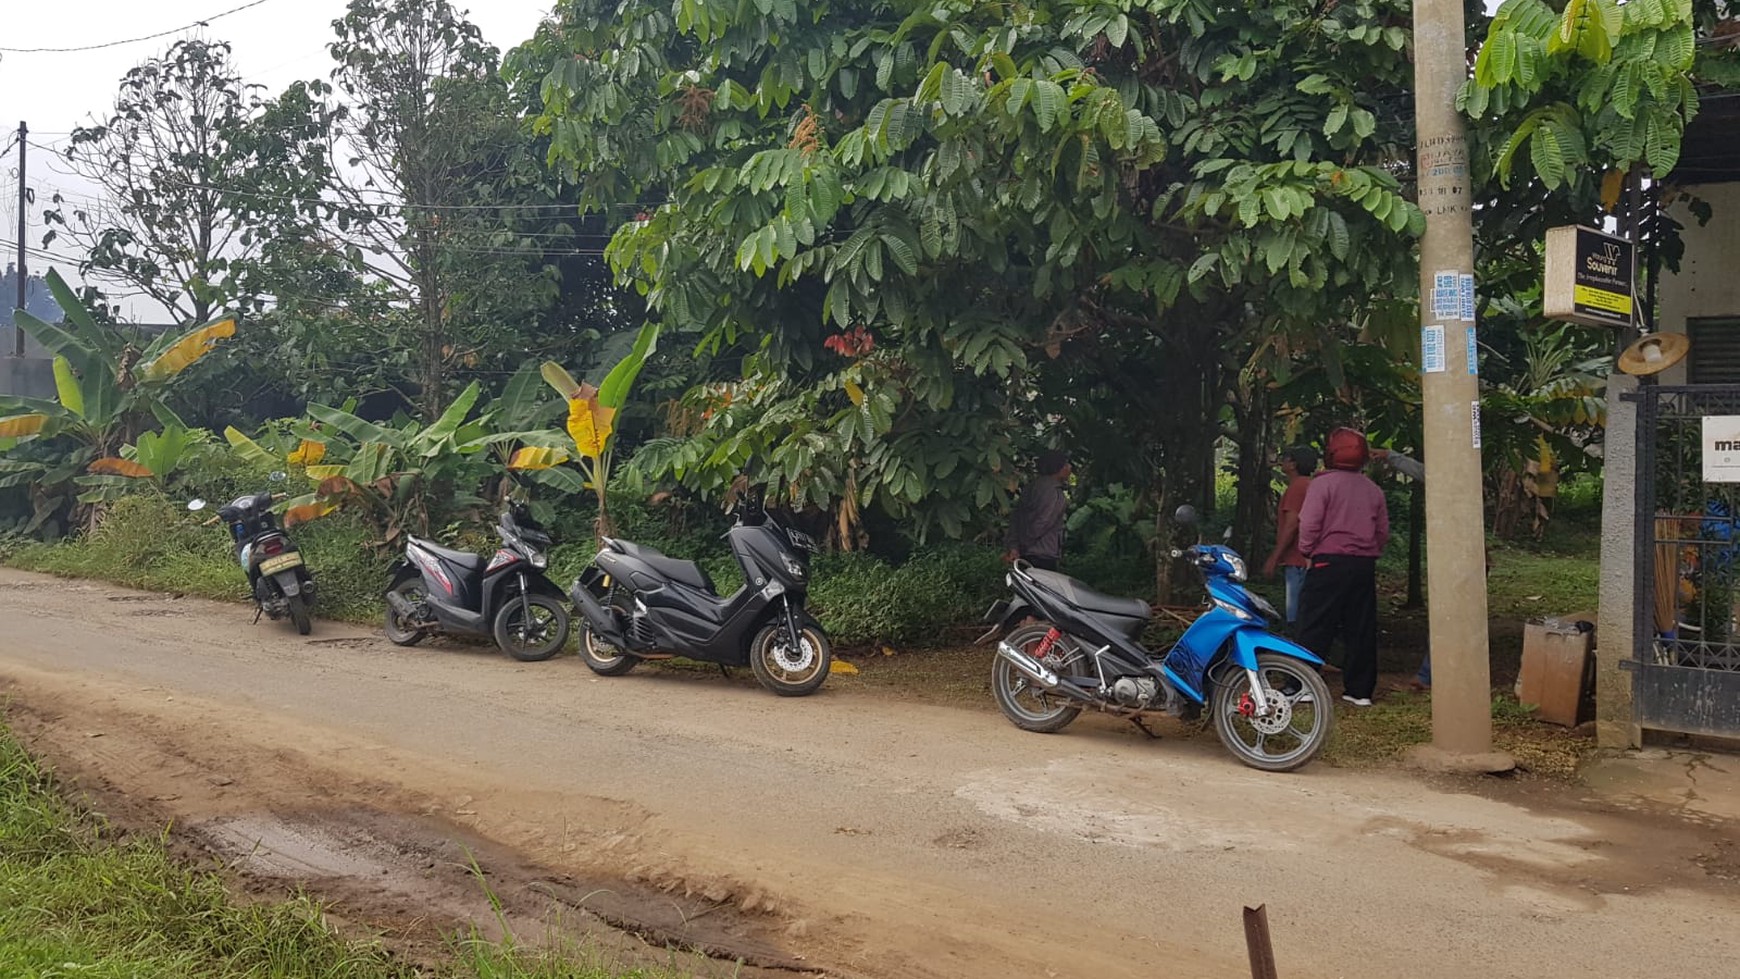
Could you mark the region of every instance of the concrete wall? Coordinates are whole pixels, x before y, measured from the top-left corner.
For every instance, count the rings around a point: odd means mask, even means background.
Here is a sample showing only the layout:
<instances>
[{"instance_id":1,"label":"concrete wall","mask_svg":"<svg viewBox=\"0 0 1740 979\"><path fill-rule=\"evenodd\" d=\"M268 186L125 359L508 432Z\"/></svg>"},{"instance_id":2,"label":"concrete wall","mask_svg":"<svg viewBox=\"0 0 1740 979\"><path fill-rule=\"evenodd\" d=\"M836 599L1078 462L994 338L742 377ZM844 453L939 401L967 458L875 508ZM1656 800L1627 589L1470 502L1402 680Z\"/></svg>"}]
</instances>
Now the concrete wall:
<instances>
[{"instance_id":1,"label":"concrete wall","mask_svg":"<svg viewBox=\"0 0 1740 979\"><path fill-rule=\"evenodd\" d=\"M52 368L52 360L40 357L27 357L22 359L9 356L0 356L0 395L12 395L53 400L56 396Z\"/></svg>"},{"instance_id":2,"label":"concrete wall","mask_svg":"<svg viewBox=\"0 0 1740 979\"><path fill-rule=\"evenodd\" d=\"M1678 276L1665 276L1658 290L1658 324L1662 332L1685 333L1688 318L1732 316L1740 317L1740 183L1689 187L1687 192L1709 203L1714 213L1710 222L1701 228L1683 204L1671 205L1670 212L1683 226L1685 253ZM1660 383L1669 385L1687 384L1687 365L1682 364L1660 374ZM1694 349L1688 359L1698 356Z\"/></svg>"}]
</instances>

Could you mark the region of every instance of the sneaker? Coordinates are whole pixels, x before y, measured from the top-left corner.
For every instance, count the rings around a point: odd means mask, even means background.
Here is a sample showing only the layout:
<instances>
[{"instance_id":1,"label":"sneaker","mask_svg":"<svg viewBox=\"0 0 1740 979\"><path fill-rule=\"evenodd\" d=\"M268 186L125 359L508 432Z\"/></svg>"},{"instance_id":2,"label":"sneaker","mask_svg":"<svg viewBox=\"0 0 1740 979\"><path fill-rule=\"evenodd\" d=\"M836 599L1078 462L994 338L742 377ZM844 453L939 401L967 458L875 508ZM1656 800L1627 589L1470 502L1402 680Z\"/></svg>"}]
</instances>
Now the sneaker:
<instances>
[{"instance_id":1,"label":"sneaker","mask_svg":"<svg viewBox=\"0 0 1740 979\"><path fill-rule=\"evenodd\" d=\"M1358 707L1369 707L1373 705L1373 701L1370 698L1356 697L1349 695L1343 695L1341 699L1351 705Z\"/></svg>"}]
</instances>

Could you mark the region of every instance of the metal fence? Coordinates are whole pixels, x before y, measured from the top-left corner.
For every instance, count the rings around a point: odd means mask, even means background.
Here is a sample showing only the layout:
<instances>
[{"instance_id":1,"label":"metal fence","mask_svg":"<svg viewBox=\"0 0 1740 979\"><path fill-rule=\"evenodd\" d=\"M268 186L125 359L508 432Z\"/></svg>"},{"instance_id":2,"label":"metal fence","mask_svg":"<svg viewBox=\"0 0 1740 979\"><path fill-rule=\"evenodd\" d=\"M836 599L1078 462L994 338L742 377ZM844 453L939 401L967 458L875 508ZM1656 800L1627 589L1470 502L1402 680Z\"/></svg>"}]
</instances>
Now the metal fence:
<instances>
[{"instance_id":1,"label":"metal fence","mask_svg":"<svg viewBox=\"0 0 1740 979\"><path fill-rule=\"evenodd\" d=\"M1740 483L1705 483L1703 477L1703 419L1708 416L1740 415L1740 385L1645 386L1637 392L1637 591L1635 609L1634 699L1638 725L1650 729L1740 738L1740 511Z\"/></svg>"}]
</instances>

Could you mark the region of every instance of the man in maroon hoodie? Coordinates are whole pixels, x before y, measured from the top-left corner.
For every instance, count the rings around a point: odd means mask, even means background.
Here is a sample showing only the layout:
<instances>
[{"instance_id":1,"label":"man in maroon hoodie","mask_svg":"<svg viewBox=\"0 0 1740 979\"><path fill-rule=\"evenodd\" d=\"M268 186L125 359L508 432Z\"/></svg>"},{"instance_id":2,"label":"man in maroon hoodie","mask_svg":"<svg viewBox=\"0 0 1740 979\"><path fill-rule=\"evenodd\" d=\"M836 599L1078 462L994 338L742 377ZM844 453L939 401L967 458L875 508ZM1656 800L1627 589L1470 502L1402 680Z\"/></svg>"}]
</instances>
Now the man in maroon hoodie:
<instances>
[{"instance_id":1,"label":"man in maroon hoodie","mask_svg":"<svg viewBox=\"0 0 1740 979\"><path fill-rule=\"evenodd\" d=\"M1371 457L1366 438L1354 429L1340 428L1331 433L1327 445L1327 470L1313 478L1299 517L1298 548L1311 559L1301 597L1302 615L1299 642L1325 659L1337 634L1346 646L1343 700L1356 706L1371 706L1377 679L1377 607L1375 567L1390 534L1387 506L1381 489L1361 472Z\"/></svg>"}]
</instances>

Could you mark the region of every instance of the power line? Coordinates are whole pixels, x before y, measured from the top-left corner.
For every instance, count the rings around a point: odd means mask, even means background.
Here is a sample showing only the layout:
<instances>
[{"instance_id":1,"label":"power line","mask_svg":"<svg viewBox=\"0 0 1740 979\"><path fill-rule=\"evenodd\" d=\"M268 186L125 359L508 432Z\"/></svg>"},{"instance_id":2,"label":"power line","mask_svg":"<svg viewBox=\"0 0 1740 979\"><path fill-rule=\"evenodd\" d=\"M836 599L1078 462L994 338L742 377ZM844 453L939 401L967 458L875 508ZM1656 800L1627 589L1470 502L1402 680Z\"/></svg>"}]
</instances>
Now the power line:
<instances>
[{"instance_id":1,"label":"power line","mask_svg":"<svg viewBox=\"0 0 1740 979\"><path fill-rule=\"evenodd\" d=\"M0 47L0 52L26 54L49 53L72 53L98 50L158 39L206 25L215 20L253 8L270 0L250 0L252 1L207 17L193 23L148 35L89 45L70 47L49 47L27 48Z\"/></svg>"}]
</instances>

